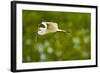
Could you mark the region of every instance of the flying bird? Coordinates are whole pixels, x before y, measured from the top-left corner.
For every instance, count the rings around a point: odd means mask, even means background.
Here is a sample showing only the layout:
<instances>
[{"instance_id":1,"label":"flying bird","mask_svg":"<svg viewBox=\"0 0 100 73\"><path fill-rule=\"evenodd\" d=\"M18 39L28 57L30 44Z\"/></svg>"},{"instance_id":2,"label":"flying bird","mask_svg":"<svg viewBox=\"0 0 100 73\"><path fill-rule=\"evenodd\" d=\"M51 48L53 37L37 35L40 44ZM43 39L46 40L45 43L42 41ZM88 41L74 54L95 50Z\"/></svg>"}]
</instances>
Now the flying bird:
<instances>
[{"instance_id":1,"label":"flying bird","mask_svg":"<svg viewBox=\"0 0 100 73\"><path fill-rule=\"evenodd\" d=\"M38 35L44 35L50 33L59 32L57 31L65 32L66 32L66 31L58 28L58 24L53 22L43 22L39 25L43 25L45 27L39 27L38 31Z\"/></svg>"}]
</instances>

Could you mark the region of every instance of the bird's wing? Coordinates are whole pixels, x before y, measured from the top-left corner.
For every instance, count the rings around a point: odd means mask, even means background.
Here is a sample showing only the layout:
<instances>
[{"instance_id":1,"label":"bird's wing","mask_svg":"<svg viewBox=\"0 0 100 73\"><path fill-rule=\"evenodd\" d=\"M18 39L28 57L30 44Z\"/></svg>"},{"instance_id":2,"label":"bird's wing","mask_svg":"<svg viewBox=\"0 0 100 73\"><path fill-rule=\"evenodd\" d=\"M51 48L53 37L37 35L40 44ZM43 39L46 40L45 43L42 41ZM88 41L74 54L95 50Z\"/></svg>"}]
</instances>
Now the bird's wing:
<instances>
[{"instance_id":1,"label":"bird's wing","mask_svg":"<svg viewBox=\"0 0 100 73\"><path fill-rule=\"evenodd\" d=\"M56 23L51 22L47 22L47 29L51 30L58 29L58 24Z\"/></svg>"},{"instance_id":2,"label":"bird's wing","mask_svg":"<svg viewBox=\"0 0 100 73\"><path fill-rule=\"evenodd\" d=\"M47 27L46 22L42 22L42 23L47 30Z\"/></svg>"},{"instance_id":3,"label":"bird's wing","mask_svg":"<svg viewBox=\"0 0 100 73\"><path fill-rule=\"evenodd\" d=\"M47 25L46 22L42 22L39 26L39 28L46 29L47 29Z\"/></svg>"}]
</instances>

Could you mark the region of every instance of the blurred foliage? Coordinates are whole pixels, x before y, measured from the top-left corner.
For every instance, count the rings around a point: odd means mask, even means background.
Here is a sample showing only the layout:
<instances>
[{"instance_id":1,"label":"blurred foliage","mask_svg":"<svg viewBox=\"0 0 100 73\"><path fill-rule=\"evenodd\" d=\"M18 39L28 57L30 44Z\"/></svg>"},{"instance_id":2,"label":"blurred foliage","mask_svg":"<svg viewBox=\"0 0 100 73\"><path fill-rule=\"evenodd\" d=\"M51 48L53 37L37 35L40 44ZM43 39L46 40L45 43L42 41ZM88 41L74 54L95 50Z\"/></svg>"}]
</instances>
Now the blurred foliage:
<instances>
[{"instance_id":1,"label":"blurred foliage","mask_svg":"<svg viewBox=\"0 0 100 73\"><path fill-rule=\"evenodd\" d=\"M23 62L35 62L52 61L59 61L76 60L86 60L91 58L91 32L91 14L89 13L70 12L59 12L41 11L24 10L22 11L23 29L23 37L22 35L23 41L23 48L22 50ZM40 25L42 21L47 21L54 22L58 23L59 28L63 29L69 32L69 33L60 32L50 33L46 35L41 36L37 34L38 29L39 27L39 23Z\"/></svg>"}]
</instances>

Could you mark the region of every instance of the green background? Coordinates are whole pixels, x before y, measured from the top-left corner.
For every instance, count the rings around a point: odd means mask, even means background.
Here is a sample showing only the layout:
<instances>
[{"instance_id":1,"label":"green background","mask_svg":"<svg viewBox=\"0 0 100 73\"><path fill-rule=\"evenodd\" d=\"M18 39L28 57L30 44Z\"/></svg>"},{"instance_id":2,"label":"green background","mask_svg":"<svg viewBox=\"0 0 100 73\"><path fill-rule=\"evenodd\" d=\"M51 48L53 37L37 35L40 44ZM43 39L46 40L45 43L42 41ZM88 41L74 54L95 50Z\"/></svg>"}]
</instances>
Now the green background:
<instances>
[{"instance_id":1,"label":"green background","mask_svg":"<svg viewBox=\"0 0 100 73\"><path fill-rule=\"evenodd\" d=\"M22 50L22 60L24 63L31 62L38 62L53 61L57 61L80 60L86 60L91 58L91 27L91 14L89 13L71 12L60 12L42 11L37 11L27 10L23 10L22 13L23 27L22 38L23 43ZM51 33L44 35L41 36L37 34L38 29L42 21L53 22L54 22L58 23L58 27L61 29L68 31L68 33L63 32L59 32Z\"/></svg>"}]
</instances>

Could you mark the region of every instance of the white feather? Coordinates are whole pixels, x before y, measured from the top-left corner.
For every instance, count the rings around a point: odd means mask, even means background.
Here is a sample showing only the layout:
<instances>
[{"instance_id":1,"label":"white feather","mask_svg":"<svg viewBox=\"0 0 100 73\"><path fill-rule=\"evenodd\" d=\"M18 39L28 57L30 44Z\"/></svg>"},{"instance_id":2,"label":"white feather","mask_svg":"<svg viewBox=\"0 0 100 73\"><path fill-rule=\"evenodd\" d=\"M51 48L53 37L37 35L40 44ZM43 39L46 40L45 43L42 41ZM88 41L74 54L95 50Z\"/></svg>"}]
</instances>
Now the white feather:
<instances>
[{"instance_id":1,"label":"white feather","mask_svg":"<svg viewBox=\"0 0 100 73\"><path fill-rule=\"evenodd\" d=\"M44 35L49 33L58 32L56 31L66 32L66 31L58 28L58 24L53 22L44 22L40 23L43 24L45 28L41 27L39 27L38 34L39 35Z\"/></svg>"}]
</instances>

